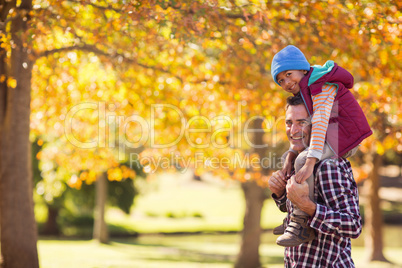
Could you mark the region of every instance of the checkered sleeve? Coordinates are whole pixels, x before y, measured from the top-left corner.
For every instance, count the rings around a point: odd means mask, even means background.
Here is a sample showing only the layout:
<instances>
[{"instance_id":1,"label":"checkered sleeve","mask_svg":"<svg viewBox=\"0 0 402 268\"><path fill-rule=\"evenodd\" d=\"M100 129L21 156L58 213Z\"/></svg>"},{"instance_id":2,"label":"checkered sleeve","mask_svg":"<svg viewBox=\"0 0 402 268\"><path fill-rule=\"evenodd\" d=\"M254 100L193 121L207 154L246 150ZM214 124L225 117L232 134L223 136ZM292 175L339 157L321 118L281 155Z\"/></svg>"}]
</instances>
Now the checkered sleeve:
<instances>
[{"instance_id":1,"label":"checkered sleeve","mask_svg":"<svg viewBox=\"0 0 402 268\"><path fill-rule=\"evenodd\" d=\"M317 207L315 215L310 222L310 226L322 233L330 235L334 234L343 237L356 238L360 235L362 228L361 218L359 210L359 202L357 186L354 180L350 164L343 162L336 161L329 159L324 161L319 167L316 176L316 182L322 197L317 202Z\"/></svg>"},{"instance_id":2,"label":"checkered sleeve","mask_svg":"<svg viewBox=\"0 0 402 268\"><path fill-rule=\"evenodd\" d=\"M272 194L271 196L275 202L278 208L283 212L287 212L286 204L287 198L286 192L282 197L277 197L276 194Z\"/></svg>"}]
</instances>

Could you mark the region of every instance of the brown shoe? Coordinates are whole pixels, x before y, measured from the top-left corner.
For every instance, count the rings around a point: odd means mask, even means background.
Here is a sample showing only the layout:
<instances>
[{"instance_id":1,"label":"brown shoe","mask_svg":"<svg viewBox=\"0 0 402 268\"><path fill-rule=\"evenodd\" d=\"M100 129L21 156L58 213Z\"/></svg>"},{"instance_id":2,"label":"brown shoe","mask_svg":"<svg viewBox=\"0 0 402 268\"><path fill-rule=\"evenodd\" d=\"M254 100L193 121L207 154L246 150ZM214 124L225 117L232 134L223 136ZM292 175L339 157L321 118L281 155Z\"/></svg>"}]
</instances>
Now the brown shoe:
<instances>
[{"instance_id":1,"label":"brown shoe","mask_svg":"<svg viewBox=\"0 0 402 268\"><path fill-rule=\"evenodd\" d=\"M286 219L285 217L282 224L278 226L273 229L273 234L276 235L280 235L284 234L286 228L287 222L286 223Z\"/></svg>"},{"instance_id":2,"label":"brown shoe","mask_svg":"<svg viewBox=\"0 0 402 268\"><path fill-rule=\"evenodd\" d=\"M308 219L308 215L296 215L292 214L291 217L290 222L285 230L285 233L279 237L276 241L278 245L286 247L292 247L297 246L303 243L309 242L315 238L315 233L313 229L307 225Z\"/></svg>"}]
</instances>

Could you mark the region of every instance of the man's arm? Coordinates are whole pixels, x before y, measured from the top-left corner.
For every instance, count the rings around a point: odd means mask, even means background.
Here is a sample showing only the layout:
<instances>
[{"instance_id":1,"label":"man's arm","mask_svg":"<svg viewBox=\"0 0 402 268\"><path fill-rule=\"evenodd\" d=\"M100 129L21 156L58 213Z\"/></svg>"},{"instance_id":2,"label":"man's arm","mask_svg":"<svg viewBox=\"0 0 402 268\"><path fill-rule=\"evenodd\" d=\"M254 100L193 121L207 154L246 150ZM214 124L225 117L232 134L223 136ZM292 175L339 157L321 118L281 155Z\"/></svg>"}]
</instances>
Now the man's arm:
<instances>
[{"instance_id":1,"label":"man's arm","mask_svg":"<svg viewBox=\"0 0 402 268\"><path fill-rule=\"evenodd\" d=\"M324 199L322 203L318 202L316 205L315 213L310 222L310 226L320 232L327 234L336 234L345 237L356 238L360 235L362 228L361 218L359 208L359 202L357 186L354 180L349 162L342 160L325 160L321 165L316 174L316 182L319 189L319 195Z\"/></svg>"},{"instance_id":2,"label":"man's arm","mask_svg":"<svg viewBox=\"0 0 402 268\"><path fill-rule=\"evenodd\" d=\"M309 185L305 181L301 183L298 183L295 178L295 176L292 176L288 182L286 188L287 196L288 198L292 203L294 205L301 209L302 211L306 212L309 216L313 217L315 215L316 209L316 203L311 200L309 196Z\"/></svg>"},{"instance_id":3,"label":"man's arm","mask_svg":"<svg viewBox=\"0 0 402 268\"><path fill-rule=\"evenodd\" d=\"M268 183L268 186L272 193L272 197L276 203L278 207L282 212L286 212L287 211L286 206L286 199L287 201L286 192L286 178L282 170L281 170L274 172L271 176Z\"/></svg>"}]
</instances>

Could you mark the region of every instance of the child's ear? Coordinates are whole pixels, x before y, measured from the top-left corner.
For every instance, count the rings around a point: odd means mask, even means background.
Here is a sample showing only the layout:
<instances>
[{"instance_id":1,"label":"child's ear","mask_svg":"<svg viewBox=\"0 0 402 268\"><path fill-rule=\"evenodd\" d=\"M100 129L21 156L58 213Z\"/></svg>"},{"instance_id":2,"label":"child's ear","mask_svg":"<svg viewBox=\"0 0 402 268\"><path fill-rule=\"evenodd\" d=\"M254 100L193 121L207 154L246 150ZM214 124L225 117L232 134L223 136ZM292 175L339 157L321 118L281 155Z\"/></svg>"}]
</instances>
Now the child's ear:
<instances>
[{"instance_id":1,"label":"child's ear","mask_svg":"<svg viewBox=\"0 0 402 268\"><path fill-rule=\"evenodd\" d=\"M305 76L307 74L307 70L304 70L303 74L304 73Z\"/></svg>"}]
</instances>

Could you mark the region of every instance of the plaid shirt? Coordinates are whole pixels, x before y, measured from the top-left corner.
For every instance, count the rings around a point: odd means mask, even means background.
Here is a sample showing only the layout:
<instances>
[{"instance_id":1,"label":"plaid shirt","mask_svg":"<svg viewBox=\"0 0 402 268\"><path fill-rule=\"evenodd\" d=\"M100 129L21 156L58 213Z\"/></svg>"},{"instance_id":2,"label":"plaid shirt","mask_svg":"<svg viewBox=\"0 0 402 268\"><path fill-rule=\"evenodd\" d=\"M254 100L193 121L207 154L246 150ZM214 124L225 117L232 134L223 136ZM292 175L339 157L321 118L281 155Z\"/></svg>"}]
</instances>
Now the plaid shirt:
<instances>
[{"instance_id":1,"label":"plaid shirt","mask_svg":"<svg viewBox=\"0 0 402 268\"><path fill-rule=\"evenodd\" d=\"M317 205L316 213L309 221L310 226L316 230L316 238L310 242L302 244L296 247L289 247L285 248L285 267L355 267L351 255L351 238L356 238L360 235L362 228L361 218L359 208L359 200L357 186L354 180L352 170L349 161L340 157L339 159L327 159L320 162L316 165L315 188L315 201ZM289 222L289 216L292 211L291 203L284 194L282 198L274 198L278 208L286 202L289 213L287 219Z\"/></svg>"}]
</instances>

